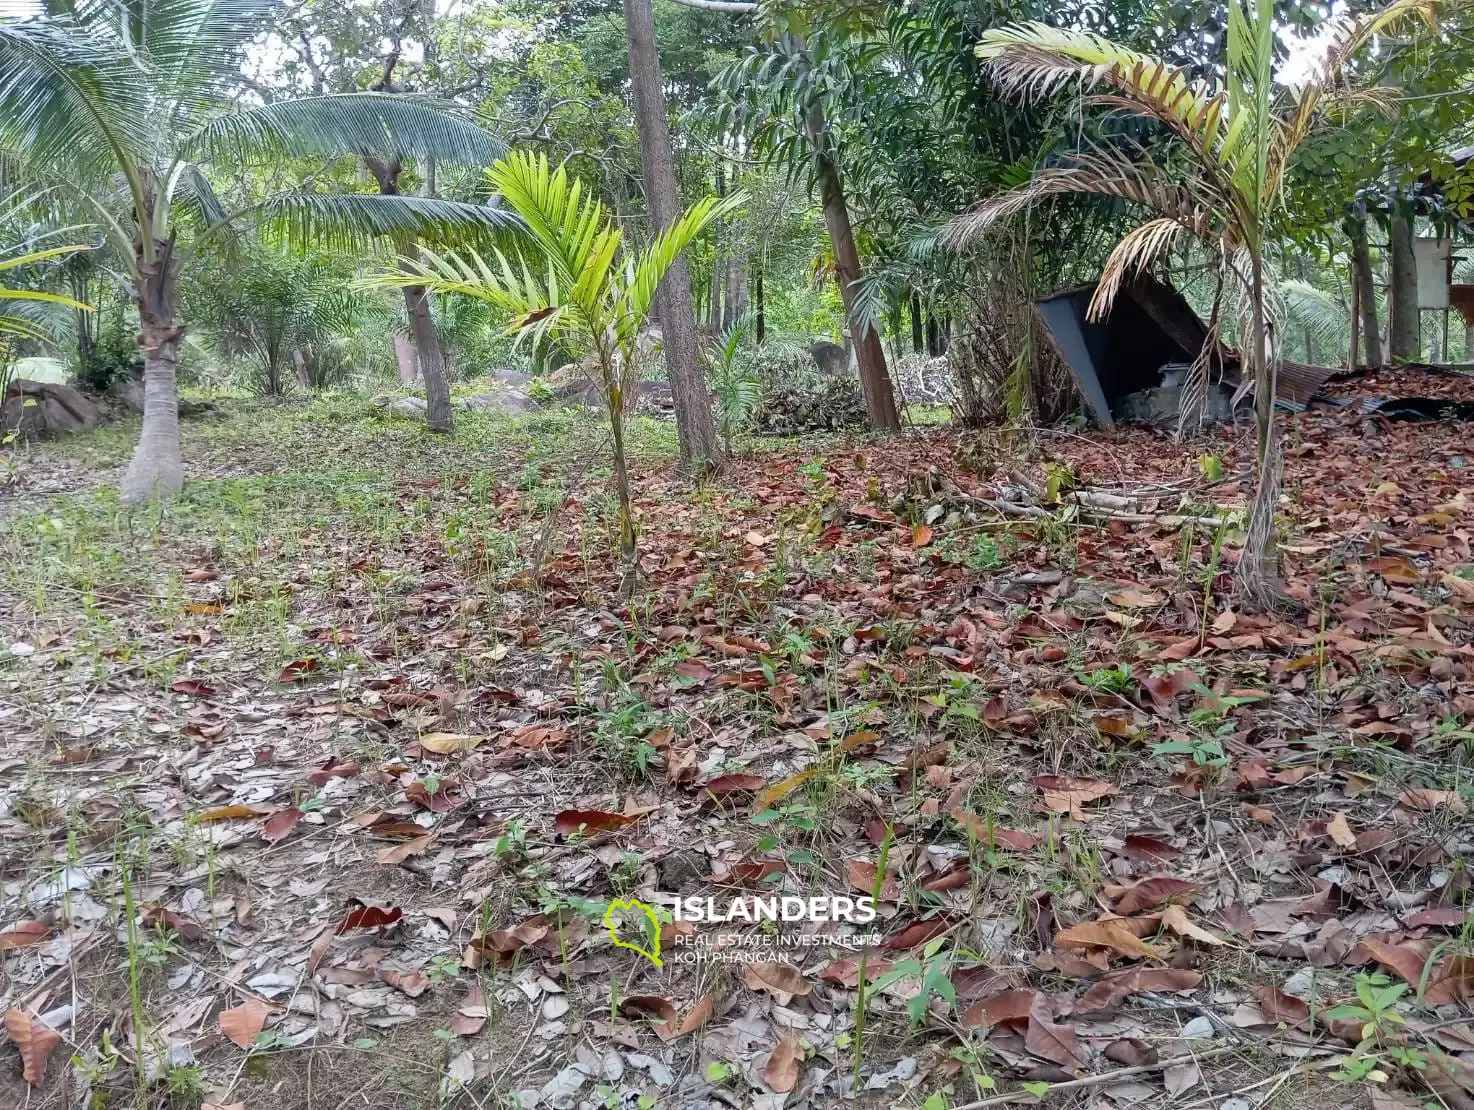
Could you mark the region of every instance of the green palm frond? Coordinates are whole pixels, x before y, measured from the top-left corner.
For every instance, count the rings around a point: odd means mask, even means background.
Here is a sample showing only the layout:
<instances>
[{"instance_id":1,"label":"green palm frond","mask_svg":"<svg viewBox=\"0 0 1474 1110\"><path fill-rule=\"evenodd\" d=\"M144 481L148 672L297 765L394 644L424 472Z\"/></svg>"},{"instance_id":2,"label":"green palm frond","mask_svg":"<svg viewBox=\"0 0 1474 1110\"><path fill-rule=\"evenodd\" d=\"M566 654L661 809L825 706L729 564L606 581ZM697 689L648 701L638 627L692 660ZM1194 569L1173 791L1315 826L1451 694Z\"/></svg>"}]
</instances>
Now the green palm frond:
<instances>
[{"instance_id":1,"label":"green palm frond","mask_svg":"<svg viewBox=\"0 0 1474 1110\"><path fill-rule=\"evenodd\" d=\"M150 97L146 74L117 44L67 19L40 19L0 24L0 146L12 152L25 164L41 166L54 173L82 174L92 180L114 172L120 164L131 164L150 148L148 125Z\"/></svg>"},{"instance_id":2,"label":"green palm frond","mask_svg":"<svg viewBox=\"0 0 1474 1110\"><path fill-rule=\"evenodd\" d=\"M211 121L198 130L186 147L205 158L268 158L308 156L359 155L396 156L472 165L489 164L507 149L502 139L462 117L458 108L419 97L386 93L350 93L299 98L248 108Z\"/></svg>"},{"instance_id":3,"label":"green palm frond","mask_svg":"<svg viewBox=\"0 0 1474 1110\"><path fill-rule=\"evenodd\" d=\"M1348 346L1350 323L1344 307L1338 300L1310 283L1296 279L1283 279L1278 286L1286 321L1304 329L1318 346L1326 350L1338 351Z\"/></svg>"},{"instance_id":4,"label":"green palm frond","mask_svg":"<svg viewBox=\"0 0 1474 1110\"><path fill-rule=\"evenodd\" d=\"M570 177L562 166L553 171L545 154L513 151L488 171L488 178L509 206L521 216L531 236L563 281L574 286L587 269L589 257L611 257L621 243L621 233L609 223L604 205L595 196L585 194L582 181Z\"/></svg>"},{"instance_id":5,"label":"green palm frond","mask_svg":"<svg viewBox=\"0 0 1474 1110\"><path fill-rule=\"evenodd\" d=\"M278 229L289 243L298 246L316 245L329 248L362 249L379 240L401 240L410 237L437 244L484 243L519 232L522 226L517 214L503 207L401 195L285 193L267 199L260 207L258 215L265 226Z\"/></svg>"},{"instance_id":6,"label":"green palm frond","mask_svg":"<svg viewBox=\"0 0 1474 1110\"><path fill-rule=\"evenodd\" d=\"M132 2L100 6L133 16L127 29L129 39L137 44L139 52L162 95L187 102L201 92L213 93L221 84L239 75L244 46L273 23L273 17L282 7L281 0L149 0L145 3Z\"/></svg>"},{"instance_id":7,"label":"green palm frond","mask_svg":"<svg viewBox=\"0 0 1474 1110\"><path fill-rule=\"evenodd\" d=\"M680 254L715 220L723 218L746 205L749 199L746 193L740 190L724 198L708 197L691 205L677 221L658 235L639 256L628 281L624 309L639 318L648 313L661 280Z\"/></svg>"},{"instance_id":8,"label":"green palm frond","mask_svg":"<svg viewBox=\"0 0 1474 1110\"><path fill-rule=\"evenodd\" d=\"M43 290L0 288L0 337L36 340L50 339L64 331L71 321L71 311L93 311L92 307L73 298ZM0 272L13 271L47 262L88 249L84 246L69 245L30 251L0 260Z\"/></svg>"}]
</instances>

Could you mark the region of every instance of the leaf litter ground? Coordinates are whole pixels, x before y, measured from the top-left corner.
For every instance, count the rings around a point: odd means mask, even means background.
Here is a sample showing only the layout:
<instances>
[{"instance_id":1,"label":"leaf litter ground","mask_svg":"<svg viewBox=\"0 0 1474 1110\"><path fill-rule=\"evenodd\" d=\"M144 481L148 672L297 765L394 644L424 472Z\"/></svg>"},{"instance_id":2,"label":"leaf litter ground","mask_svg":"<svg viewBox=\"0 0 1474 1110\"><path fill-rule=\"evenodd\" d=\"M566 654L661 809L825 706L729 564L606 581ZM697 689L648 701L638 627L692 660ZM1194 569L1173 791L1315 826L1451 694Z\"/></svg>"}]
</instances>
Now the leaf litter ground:
<instances>
[{"instance_id":1,"label":"leaf litter ground","mask_svg":"<svg viewBox=\"0 0 1474 1110\"><path fill-rule=\"evenodd\" d=\"M7 1105L363 1105L968 1106L996 1101L1219 1107L1470 1102L1474 929L1467 925L1474 575L1462 425L1393 423L1359 413L1366 381L1336 387L1352 404L1288 419L1285 523L1294 619L1236 612L1226 518L1246 503L1246 437L1227 428L1183 447L1146 430L1013 436L934 429L883 443L834 437L760 446L718 483L692 491L672 470L670 428L641 422L636 440L643 583L622 601L598 428L577 415L466 419L454 441L428 440L341 397L291 409L245 403L186 431L195 483L168 515L123 517L107 484L126 453L128 429L109 429L29 455L5 511L0 765L4 775L0 1099ZM854 952L793 949L785 966L650 961L612 942L600 919L611 899L772 893L881 896L861 1033ZM1410 375L1371 384L1422 393L1464 385ZM665 952L695 928L667 922Z\"/></svg>"}]
</instances>

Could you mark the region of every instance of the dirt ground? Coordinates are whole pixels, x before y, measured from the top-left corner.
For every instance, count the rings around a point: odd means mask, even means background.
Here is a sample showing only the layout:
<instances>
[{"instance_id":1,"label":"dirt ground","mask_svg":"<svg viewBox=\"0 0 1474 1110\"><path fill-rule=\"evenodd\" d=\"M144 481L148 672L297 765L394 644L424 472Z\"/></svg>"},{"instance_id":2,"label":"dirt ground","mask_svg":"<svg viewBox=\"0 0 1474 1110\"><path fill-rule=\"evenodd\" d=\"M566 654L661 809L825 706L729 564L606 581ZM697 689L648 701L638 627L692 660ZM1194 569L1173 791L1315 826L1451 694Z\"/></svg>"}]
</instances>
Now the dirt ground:
<instances>
[{"instance_id":1,"label":"dirt ground","mask_svg":"<svg viewBox=\"0 0 1474 1110\"><path fill-rule=\"evenodd\" d=\"M1362 413L1363 399L1392 393L1474 400L1474 382L1407 372L1332 383L1341 404L1285 418L1284 546L1292 614L1265 616L1236 608L1231 581L1250 480L1250 429L1221 427L1181 445L1157 432L911 430L893 441L840 436L753 444L719 479L694 488L674 471L670 428L641 419L634 439L642 581L621 598L602 434L582 416L466 417L453 441L432 439L347 397L280 407L241 400L185 430L191 485L169 512L123 514L112 488L132 430L116 427L16 455L0 513L0 1010L0 1106L308 1107L976 1107L998 1101L1191 1108L1474 1105L1474 946L1468 917L1474 715L1474 565L1468 424L1395 422ZM645 958L653 938L604 917L611 900L782 896L878 896L875 923L690 924L659 914L667 958L717 934L826 938L770 963Z\"/></svg>"}]
</instances>

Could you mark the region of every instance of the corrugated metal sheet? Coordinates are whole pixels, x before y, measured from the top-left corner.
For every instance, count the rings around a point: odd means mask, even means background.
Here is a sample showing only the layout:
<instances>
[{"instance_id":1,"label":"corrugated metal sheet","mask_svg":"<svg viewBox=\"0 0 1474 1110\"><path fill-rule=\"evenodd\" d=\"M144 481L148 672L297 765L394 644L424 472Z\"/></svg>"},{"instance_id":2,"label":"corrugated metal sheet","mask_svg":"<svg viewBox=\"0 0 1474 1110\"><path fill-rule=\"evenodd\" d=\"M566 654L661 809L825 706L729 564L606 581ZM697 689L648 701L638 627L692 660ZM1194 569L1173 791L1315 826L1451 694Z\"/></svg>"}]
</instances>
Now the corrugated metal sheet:
<instances>
[{"instance_id":1,"label":"corrugated metal sheet","mask_svg":"<svg viewBox=\"0 0 1474 1110\"><path fill-rule=\"evenodd\" d=\"M1332 375L1338 372L1338 368L1318 366L1283 360L1279 369L1276 394L1279 404L1294 411L1304 411L1314 396L1320 393L1326 382Z\"/></svg>"}]
</instances>

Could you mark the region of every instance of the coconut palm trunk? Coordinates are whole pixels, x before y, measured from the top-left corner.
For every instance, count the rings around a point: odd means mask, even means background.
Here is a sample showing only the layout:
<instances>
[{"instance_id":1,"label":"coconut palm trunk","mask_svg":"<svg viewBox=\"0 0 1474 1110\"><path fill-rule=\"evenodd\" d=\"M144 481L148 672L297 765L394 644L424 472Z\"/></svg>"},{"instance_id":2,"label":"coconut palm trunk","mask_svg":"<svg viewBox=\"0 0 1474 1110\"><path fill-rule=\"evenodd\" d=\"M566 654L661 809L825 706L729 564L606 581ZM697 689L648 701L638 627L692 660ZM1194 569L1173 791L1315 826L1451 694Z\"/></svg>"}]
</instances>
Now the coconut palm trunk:
<instances>
[{"instance_id":1,"label":"coconut palm trunk","mask_svg":"<svg viewBox=\"0 0 1474 1110\"><path fill-rule=\"evenodd\" d=\"M179 344L185 330L178 322L180 260L173 237L152 242L152 260L145 253L140 231L134 250L135 299L140 319L139 342L144 351L144 414L139 440L123 483L121 495L124 506L132 506L155 496L172 497L182 489L183 478L176 380Z\"/></svg>"}]
</instances>

